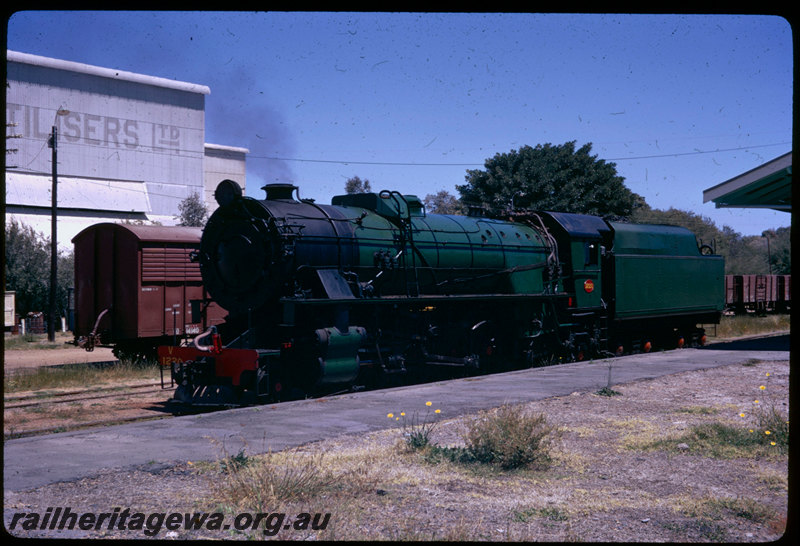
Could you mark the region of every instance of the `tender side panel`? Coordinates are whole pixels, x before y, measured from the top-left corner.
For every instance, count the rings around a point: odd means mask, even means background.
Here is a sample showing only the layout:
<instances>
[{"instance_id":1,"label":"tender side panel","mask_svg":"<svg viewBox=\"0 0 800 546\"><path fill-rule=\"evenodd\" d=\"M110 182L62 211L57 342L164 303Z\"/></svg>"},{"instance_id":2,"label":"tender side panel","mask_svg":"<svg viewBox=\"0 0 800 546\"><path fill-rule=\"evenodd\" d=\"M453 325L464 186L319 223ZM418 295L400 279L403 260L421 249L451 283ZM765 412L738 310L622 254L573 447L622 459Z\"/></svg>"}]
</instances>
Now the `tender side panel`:
<instances>
[{"instance_id":1,"label":"tender side panel","mask_svg":"<svg viewBox=\"0 0 800 546\"><path fill-rule=\"evenodd\" d=\"M616 317L621 319L665 315L717 313L722 311L725 301L724 262L721 256L703 256L699 254L693 234L686 229L670 226L614 224L615 305Z\"/></svg>"}]
</instances>

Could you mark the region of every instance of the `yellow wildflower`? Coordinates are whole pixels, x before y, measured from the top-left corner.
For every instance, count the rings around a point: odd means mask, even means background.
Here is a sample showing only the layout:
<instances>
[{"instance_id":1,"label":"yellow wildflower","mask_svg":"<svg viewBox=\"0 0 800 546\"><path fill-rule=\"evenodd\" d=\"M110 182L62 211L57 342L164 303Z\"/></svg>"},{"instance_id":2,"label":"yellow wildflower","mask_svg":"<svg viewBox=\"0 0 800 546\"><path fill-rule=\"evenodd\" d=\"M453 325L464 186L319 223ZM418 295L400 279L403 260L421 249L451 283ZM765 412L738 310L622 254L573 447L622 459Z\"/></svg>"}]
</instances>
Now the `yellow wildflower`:
<instances>
[{"instance_id":1,"label":"yellow wildflower","mask_svg":"<svg viewBox=\"0 0 800 546\"><path fill-rule=\"evenodd\" d=\"M770 374L768 371L766 374L766 377L769 377L770 375Z\"/></svg>"},{"instance_id":2,"label":"yellow wildflower","mask_svg":"<svg viewBox=\"0 0 800 546\"><path fill-rule=\"evenodd\" d=\"M441 413L441 410L440 409L437 409L433 412L437 414Z\"/></svg>"},{"instance_id":3,"label":"yellow wildflower","mask_svg":"<svg viewBox=\"0 0 800 546\"><path fill-rule=\"evenodd\" d=\"M431 401L427 401L426 404L426 406L431 406L432 404L432 402Z\"/></svg>"},{"instance_id":4,"label":"yellow wildflower","mask_svg":"<svg viewBox=\"0 0 800 546\"><path fill-rule=\"evenodd\" d=\"M401 412L400 415L400 416L404 416L406 415L405 412Z\"/></svg>"},{"instance_id":5,"label":"yellow wildflower","mask_svg":"<svg viewBox=\"0 0 800 546\"><path fill-rule=\"evenodd\" d=\"M767 388L763 385L762 385L758 388L761 390L765 390Z\"/></svg>"},{"instance_id":6,"label":"yellow wildflower","mask_svg":"<svg viewBox=\"0 0 800 546\"><path fill-rule=\"evenodd\" d=\"M394 414L392 413L388 413L387 416L387 418L393 418L394 416Z\"/></svg>"},{"instance_id":7,"label":"yellow wildflower","mask_svg":"<svg viewBox=\"0 0 800 546\"><path fill-rule=\"evenodd\" d=\"M777 445L776 444L776 442L772 441L769 443L773 446Z\"/></svg>"},{"instance_id":8,"label":"yellow wildflower","mask_svg":"<svg viewBox=\"0 0 800 546\"><path fill-rule=\"evenodd\" d=\"M770 435L771 433L771 431L767 430L765 432L766 435Z\"/></svg>"},{"instance_id":9,"label":"yellow wildflower","mask_svg":"<svg viewBox=\"0 0 800 546\"><path fill-rule=\"evenodd\" d=\"M745 412L744 414L743 412L738 415L743 418L745 417Z\"/></svg>"}]
</instances>

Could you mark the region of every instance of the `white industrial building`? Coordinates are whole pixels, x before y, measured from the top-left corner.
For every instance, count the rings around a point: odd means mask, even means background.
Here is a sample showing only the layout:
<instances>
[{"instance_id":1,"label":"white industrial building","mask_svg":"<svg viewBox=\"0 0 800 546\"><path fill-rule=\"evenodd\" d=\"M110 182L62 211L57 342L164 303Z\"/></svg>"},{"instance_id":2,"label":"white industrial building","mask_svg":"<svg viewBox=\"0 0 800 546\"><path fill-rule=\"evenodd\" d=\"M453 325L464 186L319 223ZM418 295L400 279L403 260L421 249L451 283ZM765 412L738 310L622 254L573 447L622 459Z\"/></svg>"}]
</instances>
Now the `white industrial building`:
<instances>
[{"instance_id":1,"label":"white industrial building","mask_svg":"<svg viewBox=\"0 0 800 546\"><path fill-rule=\"evenodd\" d=\"M7 223L13 218L46 235L50 234L53 151L48 145L54 130L57 135L56 161L58 238L60 248L71 248L71 239L84 228L99 222L137 222L175 225L181 201L195 193L203 197L210 212L216 207L212 192L220 180L233 179L245 188L247 148L205 143L205 98L211 90L206 86L11 51L7 51L5 211Z\"/></svg>"}]
</instances>

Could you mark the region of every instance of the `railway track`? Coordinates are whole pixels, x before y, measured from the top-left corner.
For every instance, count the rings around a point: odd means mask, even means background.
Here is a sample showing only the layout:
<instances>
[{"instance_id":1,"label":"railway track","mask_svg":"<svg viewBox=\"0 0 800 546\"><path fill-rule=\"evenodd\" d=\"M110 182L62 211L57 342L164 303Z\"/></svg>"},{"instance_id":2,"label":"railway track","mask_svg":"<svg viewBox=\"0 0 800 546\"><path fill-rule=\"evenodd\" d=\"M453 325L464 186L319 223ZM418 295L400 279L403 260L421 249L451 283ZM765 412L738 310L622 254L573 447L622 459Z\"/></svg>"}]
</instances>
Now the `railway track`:
<instances>
[{"instance_id":1,"label":"railway track","mask_svg":"<svg viewBox=\"0 0 800 546\"><path fill-rule=\"evenodd\" d=\"M196 408L188 412L186 407L171 403L172 389L162 389L160 381L142 381L125 385L99 385L78 389L54 391L44 390L20 393L12 393L4 395L4 438L8 439L146 420L169 418L177 414L209 412L219 408ZM789 332L777 332L734 338L739 342L770 337ZM731 342L735 339L716 339L708 345Z\"/></svg>"},{"instance_id":2,"label":"railway track","mask_svg":"<svg viewBox=\"0 0 800 546\"><path fill-rule=\"evenodd\" d=\"M44 395L37 393L28 393L18 396L10 395L4 397L4 407L8 409L28 407L37 407L46 404L54 404L103 399L103 398L126 397L141 395L146 395L158 392L166 392L159 383L149 383L124 387L115 386L50 393Z\"/></svg>"},{"instance_id":3,"label":"railway track","mask_svg":"<svg viewBox=\"0 0 800 546\"><path fill-rule=\"evenodd\" d=\"M159 382L146 382L128 385L103 386L54 392L40 391L4 395L4 438L8 439L131 422L165 418L175 414L169 400L172 391L163 389Z\"/></svg>"}]
</instances>

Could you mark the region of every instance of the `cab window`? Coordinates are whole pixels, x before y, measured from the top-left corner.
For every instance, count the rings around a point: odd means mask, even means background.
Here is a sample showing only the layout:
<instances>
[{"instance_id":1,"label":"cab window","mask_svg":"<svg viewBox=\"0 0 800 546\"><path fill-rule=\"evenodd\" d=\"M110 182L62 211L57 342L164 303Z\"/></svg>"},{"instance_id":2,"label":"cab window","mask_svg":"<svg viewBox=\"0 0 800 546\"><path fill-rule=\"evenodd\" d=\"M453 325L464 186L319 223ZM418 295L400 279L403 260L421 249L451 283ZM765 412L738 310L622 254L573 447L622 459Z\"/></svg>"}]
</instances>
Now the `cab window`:
<instances>
[{"instance_id":1,"label":"cab window","mask_svg":"<svg viewBox=\"0 0 800 546\"><path fill-rule=\"evenodd\" d=\"M596 242L584 242L584 266L594 265L598 265L599 243L595 241Z\"/></svg>"}]
</instances>

